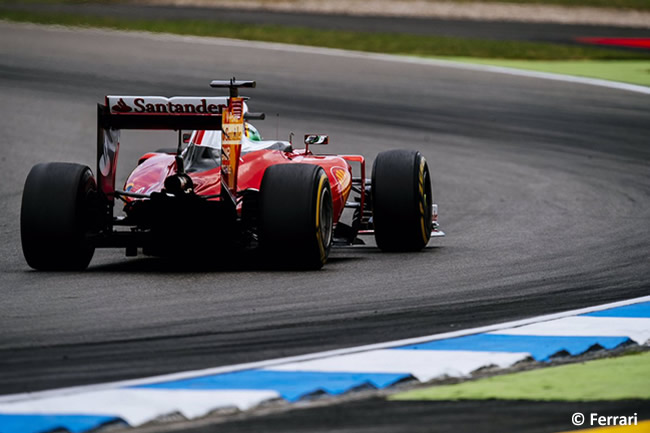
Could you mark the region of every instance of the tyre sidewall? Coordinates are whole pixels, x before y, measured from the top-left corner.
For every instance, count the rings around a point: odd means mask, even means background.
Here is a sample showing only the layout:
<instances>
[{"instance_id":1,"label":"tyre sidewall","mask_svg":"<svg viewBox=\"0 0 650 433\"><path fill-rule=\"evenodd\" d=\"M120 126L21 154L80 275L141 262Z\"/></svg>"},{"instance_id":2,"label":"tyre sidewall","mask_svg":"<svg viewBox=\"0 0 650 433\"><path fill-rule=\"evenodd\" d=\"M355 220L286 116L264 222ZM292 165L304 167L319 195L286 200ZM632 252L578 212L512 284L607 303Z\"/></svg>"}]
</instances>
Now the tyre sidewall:
<instances>
[{"instance_id":1,"label":"tyre sidewall","mask_svg":"<svg viewBox=\"0 0 650 433\"><path fill-rule=\"evenodd\" d=\"M94 219L92 201L96 199L96 183L90 169L83 165L67 163L47 163L36 165L30 172L25 183L21 209L21 238L25 259L32 268L44 270L76 270L86 268L95 250L85 238L94 225Z\"/></svg>"},{"instance_id":2,"label":"tyre sidewall","mask_svg":"<svg viewBox=\"0 0 650 433\"><path fill-rule=\"evenodd\" d=\"M291 268L320 268L325 263L331 247L331 236L324 240L320 228L324 222L320 220L320 211L323 205L321 198L325 196L329 202L325 204L331 206L331 190L328 178L323 169L315 164L277 164L266 169L260 189L260 220L259 238L264 256L275 264ZM331 212L330 219L324 223L331 225Z\"/></svg>"},{"instance_id":3,"label":"tyre sidewall","mask_svg":"<svg viewBox=\"0 0 650 433\"><path fill-rule=\"evenodd\" d=\"M432 227L431 214L431 205L433 200L431 192L430 172L425 158L418 151L400 150L395 150L380 153L374 161L372 176L372 198L374 230L377 244L382 250L391 251L419 251L429 242Z\"/></svg>"}]
</instances>

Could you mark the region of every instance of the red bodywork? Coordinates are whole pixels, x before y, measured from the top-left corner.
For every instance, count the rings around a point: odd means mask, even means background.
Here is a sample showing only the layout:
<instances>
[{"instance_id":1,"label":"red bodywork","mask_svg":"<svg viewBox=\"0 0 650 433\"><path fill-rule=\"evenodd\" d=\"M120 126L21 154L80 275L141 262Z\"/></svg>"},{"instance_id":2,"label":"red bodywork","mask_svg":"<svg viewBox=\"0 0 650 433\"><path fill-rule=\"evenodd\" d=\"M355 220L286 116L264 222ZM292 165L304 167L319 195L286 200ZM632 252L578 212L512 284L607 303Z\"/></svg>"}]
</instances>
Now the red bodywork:
<instances>
[{"instance_id":1,"label":"red bodywork","mask_svg":"<svg viewBox=\"0 0 650 433\"><path fill-rule=\"evenodd\" d=\"M336 156L332 155L315 155L302 149L289 152L277 150L260 150L247 153L241 156L237 178L237 188L238 192L250 189L259 190L266 167L278 164L296 163L320 165L325 171L331 186L333 205L333 218L335 223L339 220L351 190L352 182L352 168L349 162L361 163L362 177L365 181L365 161L363 156L355 155ZM165 179L176 171L176 166L174 155L155 153L147 153L140 159L141 163L135 168L126 181L125 190L131 192L147 194L162 191ZM194 192L200 196L214 196L213 200L218 200L221 193L221 168L217 167L206 171L192 172L188 173L194 184ZM126 197L127 204L138 198Z\"/></svg>"}]
</instances>

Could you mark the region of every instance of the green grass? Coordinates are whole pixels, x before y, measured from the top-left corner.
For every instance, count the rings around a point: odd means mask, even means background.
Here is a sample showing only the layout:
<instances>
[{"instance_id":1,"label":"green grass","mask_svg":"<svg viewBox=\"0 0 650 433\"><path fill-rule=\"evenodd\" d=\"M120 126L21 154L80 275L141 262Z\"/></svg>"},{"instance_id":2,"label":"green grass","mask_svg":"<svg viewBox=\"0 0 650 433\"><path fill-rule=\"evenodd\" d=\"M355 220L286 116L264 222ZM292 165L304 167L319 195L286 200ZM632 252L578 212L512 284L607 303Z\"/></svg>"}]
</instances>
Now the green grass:
<instances>
[{"instance_id":1,"label":"green grass","mask_svg":"<svg viewBox=\"0 0 650 433\"><path fill-rule=\"evenodd\" d=\"M650 86L650 60L609 60L549 61L525 60L512 60L448 57L449 60L472 63L507 67L553 73L616 81L646 86Z\"/></svg>"},{"instance_id":2,"label":"green grass","mask_svg":"<svg viewBox=\"0 0 650 433\"><path fill-rule=\"evenodd\" d=\"M497 376L453 385L436 386L408 391L391 396L390 400L481 400L490 399L552 401L586 401L636 399L650 399L650 352L645 352L640 354L604 359L577 364L546 368L524 372Z\"/></svg>"},{"instance_id":3,"label":"green grass","mask_svg":"<svg viewBox=\"0 0 650 433\"><path fill-rule=\"evenodd\" d=\"M444 0L460 3L478 2L483 3L491 3L495 2L504 3L557 5L571 7L591 7L610 8L625 9L650 10L650 2L647 0ZM46 0L51 2L58 1L58 2L67 1L84 1L82 0ZM352 3L366 1L364 0L348 0ZM134 3L138 3L138 0L126 0L126 2ZM274 3L274 0L266 0L265 3ZM220 4L219 0L214 0L215 5ZM286 2L286 0L275 0L275 2ZM90 0L96 2L107 1L105 0ZM26 0L35 2L40 0ZM299 4L299 0L295 1Z\"/></svg>"},{"instance_id":4,"label":"green grass","mask_svg":"<svg viewBox=\"0 0 650 433\"><path fill-rule=\"evenodd\" d=\"M522 4L539 4L556 5L572 7L593 7L642 10L650 10L650 2L647 0L451 0L459 3L474 2L481 2L485 3L494 2L517 3Z\"/></svg>"},{"instance_id":5,"label":"green grass","mask_svg":"<svg viewBox=\"0 0 650 433\"><path fill-rule=\"evenodd\" d=\"M314 30L306 28L265 25L249 25L238 23L201 21L197 20L128 20L118 18L69 14L45 14L31 11L2 9L0 2L0 17L8 20L46 24L57 24L69 26L83 26L205 36L223 37L345 49L373 52L425 56L449 56L481 58L544 60L595 60L650 59L650 53L640 53L594 47L514 41L494 41L398 34L370 33L348 31Z\"/></svg>"}]
</instances>

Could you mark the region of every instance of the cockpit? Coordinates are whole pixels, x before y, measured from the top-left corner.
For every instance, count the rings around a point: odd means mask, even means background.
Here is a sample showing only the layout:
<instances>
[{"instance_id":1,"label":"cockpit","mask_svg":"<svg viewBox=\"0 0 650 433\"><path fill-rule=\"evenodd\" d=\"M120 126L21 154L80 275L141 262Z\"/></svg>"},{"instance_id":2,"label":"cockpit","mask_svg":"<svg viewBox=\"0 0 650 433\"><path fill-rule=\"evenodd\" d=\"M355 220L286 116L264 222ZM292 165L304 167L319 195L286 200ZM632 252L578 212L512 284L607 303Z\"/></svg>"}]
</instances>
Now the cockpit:
<instances>
[{"instance_id":1,"label":"cockpit","mask_svg":"<svg viewBox=\"0 0 650 433\"><path fill-rule=\"evenodd\" d=\"M181 153L185 162L185 170L189 172L198 172L213 169L220 166L222 131L208 131L198 130L191 133L187 148ZM277 150L285 152L293 151L290 142L275 140L263 140L258 130L250 122L245 122L244 134L241 139L242 151L242 155L253 152L263 150Z\"/></svg>"}]
</instances>

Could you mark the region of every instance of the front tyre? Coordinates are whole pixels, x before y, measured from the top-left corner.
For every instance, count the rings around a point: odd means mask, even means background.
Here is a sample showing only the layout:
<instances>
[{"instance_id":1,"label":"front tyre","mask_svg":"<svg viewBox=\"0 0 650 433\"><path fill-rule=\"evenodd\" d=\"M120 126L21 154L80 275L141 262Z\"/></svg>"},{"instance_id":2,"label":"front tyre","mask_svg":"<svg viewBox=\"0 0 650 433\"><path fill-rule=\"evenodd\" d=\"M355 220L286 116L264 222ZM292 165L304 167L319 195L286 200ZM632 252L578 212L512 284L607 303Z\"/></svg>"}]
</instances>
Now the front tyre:
<instances>
[{"instance_id":1,"label":"front tyre","mask_svg":"<svg viewBox=\"0 0 650 433\"><path fill-rule=\"evenodd\" d=\"M29 266L35 269L56 271L71 270L82 270L87 267L94 253L94 247L87 241L86 236L96 224L96 215L94 203L97 196L97 186L91 171L87 166L70 163L42 163L33 167L26 180L22 197L21 216L21 239L24 256Z\"/></svg>"},{"instance_id":2,"label":"front tyre","mask_svg":"<svg viewBox=\"0 0 650 433\"><path fill-rule=\"evenodd\" d=\"M318 165L292 163L277 165L267 168L264 174L260 189L259 243L264 255L269 260L283 268L304 269L319 269L325 264L331 247L333 228L333 209L330 183L323 169Z\"/></svg>"},{"instance_id":3,"label":"front tyre","mask_svg":"<svg viewBox=\"0 0 650 433\"><path fill-rule=\"evenodd\" d=\"M411 150L393 150L379 153L373 165L372 180L372 196L373 218L375 237L378 247L384 251L420 251L426 246L430 238L432 229L432 205L433 201L429 169L426 160L419 152Z\"/></svg>"}]
</instances>

